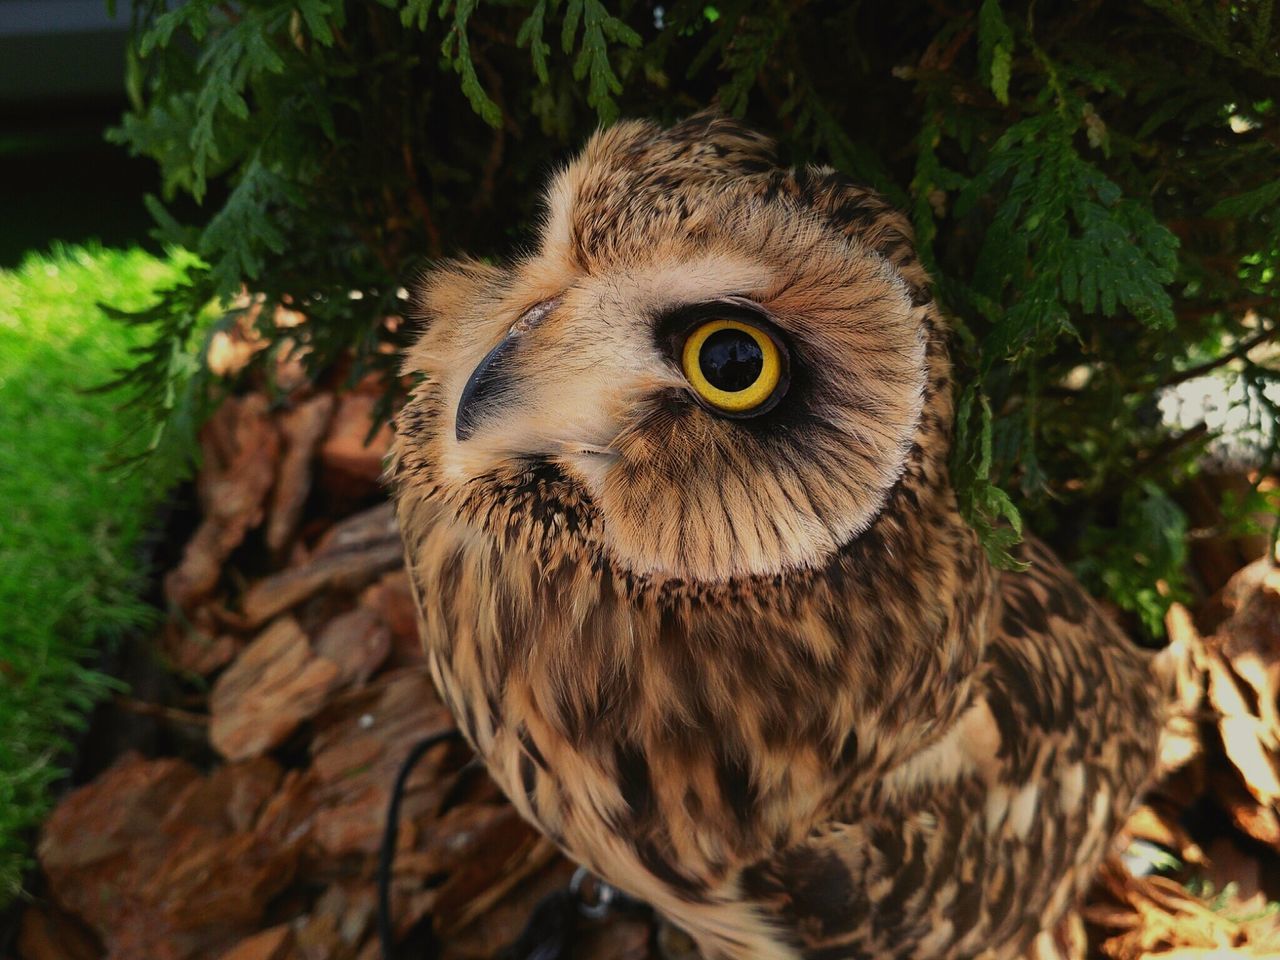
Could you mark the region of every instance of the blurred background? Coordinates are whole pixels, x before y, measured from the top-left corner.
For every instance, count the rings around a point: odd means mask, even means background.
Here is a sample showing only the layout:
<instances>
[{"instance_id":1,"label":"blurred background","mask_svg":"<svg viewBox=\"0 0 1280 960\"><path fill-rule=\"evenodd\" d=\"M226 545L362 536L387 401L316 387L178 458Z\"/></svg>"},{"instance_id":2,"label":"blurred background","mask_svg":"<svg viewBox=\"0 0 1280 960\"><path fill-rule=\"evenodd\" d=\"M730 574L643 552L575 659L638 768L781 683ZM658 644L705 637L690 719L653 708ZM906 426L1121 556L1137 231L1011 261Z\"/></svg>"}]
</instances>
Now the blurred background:
<instances>
[{"instance_id":1,"label":"blurred background","mask_svg":"<svg viewBox=\"0 0 1280 960\"><path fill-rule=\"evenodd\" d=\"M113 17L100 0L0 0L0 207L4 212L4 227L0 235L0 267L16 267L25 252L47 248L52 239L77 244L93 239L114 246L146 242L150 221L140 201L144 193L159 189L156 165L108 144L103 135L106 128L117 123L127 104L125 80L131 6L123 0Z\"/></svg>"}]
</instances>

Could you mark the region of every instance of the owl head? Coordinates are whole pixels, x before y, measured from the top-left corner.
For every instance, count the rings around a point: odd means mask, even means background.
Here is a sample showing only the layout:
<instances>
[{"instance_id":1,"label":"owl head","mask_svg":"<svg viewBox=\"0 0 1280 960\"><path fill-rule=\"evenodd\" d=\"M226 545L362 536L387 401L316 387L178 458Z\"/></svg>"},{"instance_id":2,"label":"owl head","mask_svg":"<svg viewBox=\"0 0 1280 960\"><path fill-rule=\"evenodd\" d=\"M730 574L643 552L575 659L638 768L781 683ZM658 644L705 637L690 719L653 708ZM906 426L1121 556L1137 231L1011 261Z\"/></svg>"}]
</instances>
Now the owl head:
<instances>
[{"instance_id":1,"label":"owl head","mask_svg":"<svg viewBox=\"0 0 1280 960\"><path fill-rule=\"evenodd\" d=\"M407 357L406 370L420 380L399 421L394 473L401 496L432 498L487 535L581 553L646 581L716 582L819 568L892 509L921 509L920 498L943 484L951 400L943 332L912 247L908 222L876 195L826 168L779 169L771 141L726 118L703 114L665 130L646 122L624 122L598 134L550 183L535 248L510 263L450 262L428 273L419 292L425 330Z\"/></svg>"}]
</instances>

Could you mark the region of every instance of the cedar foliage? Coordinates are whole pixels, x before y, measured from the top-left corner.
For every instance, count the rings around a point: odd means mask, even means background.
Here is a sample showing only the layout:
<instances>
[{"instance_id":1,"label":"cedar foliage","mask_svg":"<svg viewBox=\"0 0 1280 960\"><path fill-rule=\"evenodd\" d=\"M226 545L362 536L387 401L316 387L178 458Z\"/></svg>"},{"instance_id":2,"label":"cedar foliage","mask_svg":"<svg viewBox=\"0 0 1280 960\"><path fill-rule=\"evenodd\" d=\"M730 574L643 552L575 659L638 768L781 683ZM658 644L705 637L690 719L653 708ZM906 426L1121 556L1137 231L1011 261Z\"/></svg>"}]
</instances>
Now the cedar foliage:
<instances>
[{"instance_id":1,"label":"cedar foliage","mask_svg":"<svg viewBox=\"0 0 1280 960\"><path fill-rule=\"evenodd\" d=\"M1076 0L870 3L821 0L368 0L142 0L134 6L133 105L113 138L161 164L165 199L148 198L161 238L199 253L202 262L150 310L125 318L150 326L150 345L119 381L141 423L137 450L182 470L212 396L200 355L212 329L199 310L212 297L228 303L245 287L303 312L308 367L319 375L353 350L350 377L393 366L398 334L381 324L424 259L462 251L500 257L530 239L539 185L596 125L626 115L671 121L711 104L777 135L786 162L825 162L875 186L911 214L941 301L955 326L960 392L954 469L962 506L998 560L1027 521L1066 554L1089 581L1158 632L1161 613L1181 581L1188 522L1172 495L1208 442L1205 431L1166 427L1156 407L1163 387L1215 368L1239 378L1253 427L1277 419L1276 372L1242 355L1275 331L1280 275L1280 19L1271 0ZM1277 432L1253 429L1236 444L1274 473ZM202 203L199 223L178 224L164 204L181 193Z\"/></svg>"}]
</instances>

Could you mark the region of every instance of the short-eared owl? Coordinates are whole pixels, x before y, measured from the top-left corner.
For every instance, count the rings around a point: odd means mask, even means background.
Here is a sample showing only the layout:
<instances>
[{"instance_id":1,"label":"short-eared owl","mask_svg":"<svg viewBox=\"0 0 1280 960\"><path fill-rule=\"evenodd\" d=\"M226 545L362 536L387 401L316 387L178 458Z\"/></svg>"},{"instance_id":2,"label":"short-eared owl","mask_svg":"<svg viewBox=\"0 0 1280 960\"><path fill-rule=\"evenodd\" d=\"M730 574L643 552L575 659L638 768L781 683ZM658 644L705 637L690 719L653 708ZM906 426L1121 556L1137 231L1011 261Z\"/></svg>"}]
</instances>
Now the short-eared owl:
<instances>
[{"instance_id":1,"label":"short-eared owl","mask_svg":"<svg viewBox=\"0 0 1280 960\"><path fill-rule=\"evenodd\" d=\"M826 168L780 169L769 140L728 119L702 114L669 129L628 121L598 134L551 183L536 248L513 263L449 262L428 275L421 294L425 330L406 361L420 382L400 417L390 472L434 679L469 740L520 813L598 876L655 906L716 960L1016 957L1044 940L1082 892L1153 764L1162 702L1148 656L1128 644L1045 547L1026 541L1022 573L995 570L958 512L947 470L953 400L945 331L905 219L876 195Z\"/></svg>"}]
</instances>

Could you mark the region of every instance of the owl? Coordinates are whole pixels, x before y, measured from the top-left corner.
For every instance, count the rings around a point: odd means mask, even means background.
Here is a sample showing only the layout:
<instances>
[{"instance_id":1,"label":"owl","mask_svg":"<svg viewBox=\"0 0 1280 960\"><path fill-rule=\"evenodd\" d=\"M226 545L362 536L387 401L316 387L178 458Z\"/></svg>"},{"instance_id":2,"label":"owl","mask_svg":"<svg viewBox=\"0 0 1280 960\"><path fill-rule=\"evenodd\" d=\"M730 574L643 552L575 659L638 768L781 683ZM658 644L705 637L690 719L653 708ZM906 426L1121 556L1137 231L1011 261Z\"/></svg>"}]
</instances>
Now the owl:
<instances>
[{"instance_id":1,"label":"owl","mask_svg":"<svg viewBox=\"0 0 1280 960\"><path fill-rule=\"evenodd\" d=\"M1027 539L1018 572L995 569L958 511L947 468L954 410L946 331L904 218L877 195L825 167L780 168L770 140L729 119L703 113L669 128L627 121L599 133L550 181L535 246L511 263L449 262L424 278L420 298L424 328L404 366L418 383L400 416L389 471L431 674L468 740L517 810L574 860L687 931L707 960L1017 957L1049 946L1055 927L1077 901L1154 764L1164 693L1149 655L1128 644L1046 547Z\"/></svg>"}]
</instances>

